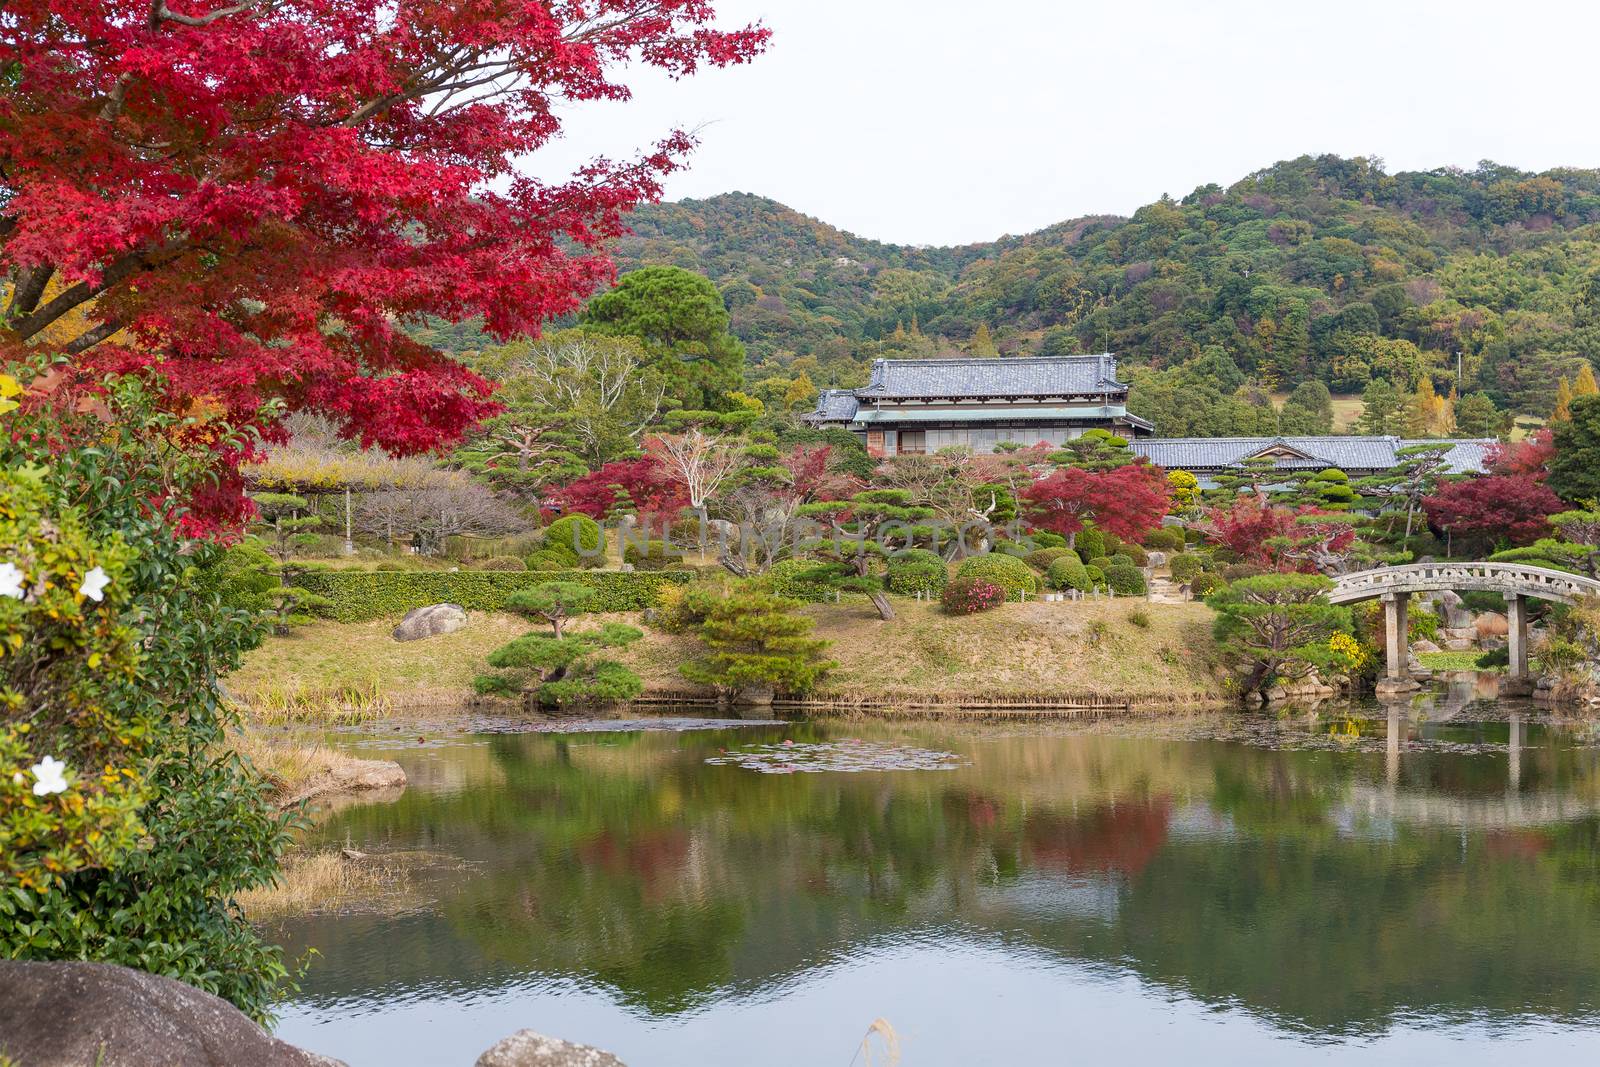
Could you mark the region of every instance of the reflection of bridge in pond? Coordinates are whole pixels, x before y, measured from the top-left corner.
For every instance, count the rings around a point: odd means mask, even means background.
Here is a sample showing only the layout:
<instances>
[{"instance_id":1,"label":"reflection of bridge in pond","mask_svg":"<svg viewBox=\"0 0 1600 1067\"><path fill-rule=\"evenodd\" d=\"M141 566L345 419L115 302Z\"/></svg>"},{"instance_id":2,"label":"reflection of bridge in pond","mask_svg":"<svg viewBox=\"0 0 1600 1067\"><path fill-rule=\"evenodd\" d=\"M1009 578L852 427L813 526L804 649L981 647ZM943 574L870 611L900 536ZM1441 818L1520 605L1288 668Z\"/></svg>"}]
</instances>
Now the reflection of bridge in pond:
<instances>
[{"instance_id":1,"label":"reflection of bridge in pond","mask_svg":"<svg viewBox=\"0 0 1600 1067\"><path fill-rule=\"evenodd\" d=\"M1416 686L1409 675L1408 602L1413 592L1484 591L1503 594L1507 606L1509 667L1508 676L1516 685L1525 685L1528 673L1527 624L1527 599L1532 598L1571 604L1584 596L1600 595L1600 581L1553 569L1502 563L1427 563L1367 570L1340 576L1329 595L1330 602L1343 604L1378 598L1384 603L1386 638L1386 676L1380 688L1395 691Z\"/></svg>"}]
</instances>

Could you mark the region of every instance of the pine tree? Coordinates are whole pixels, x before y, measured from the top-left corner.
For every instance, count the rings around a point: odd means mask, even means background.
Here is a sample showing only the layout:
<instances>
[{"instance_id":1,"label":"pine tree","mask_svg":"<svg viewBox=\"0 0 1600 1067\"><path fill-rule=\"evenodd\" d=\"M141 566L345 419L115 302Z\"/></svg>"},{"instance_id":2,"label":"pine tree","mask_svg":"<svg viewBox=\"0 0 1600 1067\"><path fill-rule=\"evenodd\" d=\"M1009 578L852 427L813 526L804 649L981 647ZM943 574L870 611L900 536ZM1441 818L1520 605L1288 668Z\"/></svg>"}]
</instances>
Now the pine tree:
<instances>
[{"instance_id":1,"label":"pine tree","mask_svg":"<svg viewBox=\"0 0 1600 1067\"><path fill-rule=\"evenodd\" d=\"M1401 395L1388 380L1379 378L1369 382L1363 393L1363 410L1358 426L1363 433L1374 435L1386 435L1394 432L1402 407Z\"/></svg>"}]
</instances>

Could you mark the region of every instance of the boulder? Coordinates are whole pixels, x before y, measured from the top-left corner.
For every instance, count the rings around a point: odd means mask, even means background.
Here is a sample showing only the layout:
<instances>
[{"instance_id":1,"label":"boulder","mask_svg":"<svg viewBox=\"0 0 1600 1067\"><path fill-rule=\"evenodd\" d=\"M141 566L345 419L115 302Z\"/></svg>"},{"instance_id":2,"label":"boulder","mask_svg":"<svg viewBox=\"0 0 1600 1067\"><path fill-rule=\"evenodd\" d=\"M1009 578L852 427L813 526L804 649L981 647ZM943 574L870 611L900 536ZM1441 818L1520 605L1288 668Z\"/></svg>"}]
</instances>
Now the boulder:
<instances>
[{"instance_id":1,"label":"boulder","mask_svg":"<svg viewBox=\"0 0 1600 1067\"><path fill-rule=\"evenodd\" d=\"M310 1053L273 1038L227 1001L178 981L119 966L81 962L21 962L0 960L0 1061L33 1067L146 1067L155 1063L168 1067L345 1067L340 1061Z\"/></svg>"},{"instance_id":2,"label":"boulder","mask_svg":"<svg viewBox=\"0 0 1600 1067\"><path fill-rule=\"evenodd\" d=\"M1149 551L1147 554L1147 569L1151 569L1163 567L1168 564L1168 554L1162 551Z\"/></svg>"},{"instance_id":3,"label":"boulder","mask_svg":"<svg viewBox=\"0 0 1600 1067\"><path fill-rule=\"evenodd\" d=\"M459 629L467 622L467 614L460 605L444 603L414 609L406 614L391 634L396 641L407 642L450 633Z\"/></svg>"},{"instance_id":4,"label":"boulder","mask_svg":"<svg viewBox=\"0 0 1600 1067\"><path fill-rule=\"evenodd\" d=\"M1445 641L1445 648L1450 651L1460 652L1471 651L1477 647L1477 643L1474 639L1466 638L1450 638Z\"/></svg>"},{"instance_id":5,"label":"boulder","mask_svg":"<svg viewBox=\"0 0 1600 1067\"><path fill-rule=\"evenodd\" d=\"M1496 612L1486 612L1479 615L1473 620L1473 625L1479 638L1492 637L1505 637L1509 632L1509 626L1507 618L1504 614Z\"/></svg>"},{"instance_id":6,"label":"boulder","mask_svg":"<svg viewBox=\"0 0 1600 1067\"><path fill-rule=\"evenodd\" d=\"M1473 619L1471 612L1466 608L1460 596L1452 591L1446 590L1438 593L1434 600L1434 609L1440 618L1442 626L1452 628L1464 628L1472 625Z\"/></svg>"},{"instance_id":7,"label":"boulder","mask_svg":"<svg viewBox=\"0 0 1600 1067\"><path fill-rule=\"evenodd\" d=\"M475 1067L625 1067L621 1061L611 1054L590 1046L575 1044L540 1034L525 1028L503 1039L487 1050L477 1059Z\"/></svg>"},{"instance_id":8,"label":"boulder","mask_svg":"<svg viewBox=\"0 0 1600 1067\"><path fill-rule=\"evenodd\" d=\"M1419 639L1411 643L1411 648L1414 652L1421 653L1435 653L1440 651L1440 646L1432 641L1425 639Z\"/></svg>"}]
</instances>

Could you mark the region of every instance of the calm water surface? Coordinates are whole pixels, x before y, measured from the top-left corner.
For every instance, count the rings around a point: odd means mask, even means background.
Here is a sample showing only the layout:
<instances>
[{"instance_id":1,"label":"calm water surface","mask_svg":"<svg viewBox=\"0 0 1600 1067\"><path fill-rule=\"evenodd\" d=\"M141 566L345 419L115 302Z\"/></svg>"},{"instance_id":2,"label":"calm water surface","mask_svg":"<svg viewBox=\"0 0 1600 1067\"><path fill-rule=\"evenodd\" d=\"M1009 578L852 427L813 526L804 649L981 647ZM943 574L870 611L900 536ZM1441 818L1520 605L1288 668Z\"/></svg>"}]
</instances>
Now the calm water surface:
<instances>
[{"instance_id":1,"label":"calm water surface","mask_svg":"<svg viewBox=\"0 0 1600 1067\"><path fill-rule=\"evenodd\" d=\"M523 1026L610 1049L632 1066L848 1063L867 1025L882 1016L900 1033L904 1065L1061 1063L1198 1064L1598 1062L1600 1040L1600 739L1591 726L1508 704L1427 698L1399 708L1079 727L817 723L678 731L631 729L549 734L457 734L440 741L344 735L346 748L401 761L413 783L398 800L331 811L312 834L313 843L424 855L393 892L360 902L358 912L307 916L272 927L291 953L319 949L301 996L284 1009L279 1036L357 1065L467 1064L496 1039Z\"/></svg>"}]
</instances>

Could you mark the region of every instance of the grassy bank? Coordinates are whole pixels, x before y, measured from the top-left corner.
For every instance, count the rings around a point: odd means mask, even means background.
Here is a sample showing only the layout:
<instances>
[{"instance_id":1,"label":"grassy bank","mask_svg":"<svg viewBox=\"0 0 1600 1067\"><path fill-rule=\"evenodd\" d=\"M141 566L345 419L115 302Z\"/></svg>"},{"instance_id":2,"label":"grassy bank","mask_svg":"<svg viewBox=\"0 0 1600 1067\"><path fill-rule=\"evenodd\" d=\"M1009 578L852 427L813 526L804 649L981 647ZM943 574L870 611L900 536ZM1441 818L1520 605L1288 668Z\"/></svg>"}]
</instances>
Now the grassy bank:
<instances>
[{"instance_id":1,"label":"grassy bank","mask_svg":"<svg viewBox=\"0 0 1600 1067\"><path fill-rule=\"evenodd\" d=\"M1222 698L1220 684L1212 674L1211 612L1200 604L1148 604L1139 600L1010 604L997 611L966 617L945 616L935 605L899 600L896 620L883 623L866 603L813 606L817 635L833 642L828 654L839 663L814 695L842 703L1097 699L1200 702ZM468 625L454 634L403 644L390 638L391 621L356 624L316 623L266 643L228 681L236 693L335 692L345 687L373 687L388 707L398 708L457 703L465 700L488 652L531 628L526 621L507 615L474 612ZM618 656L643 677L650 695L705 693L681 679L677 667L700 650L697 639L647 630L645 638Z\"/></svg>"}]
</instances>

